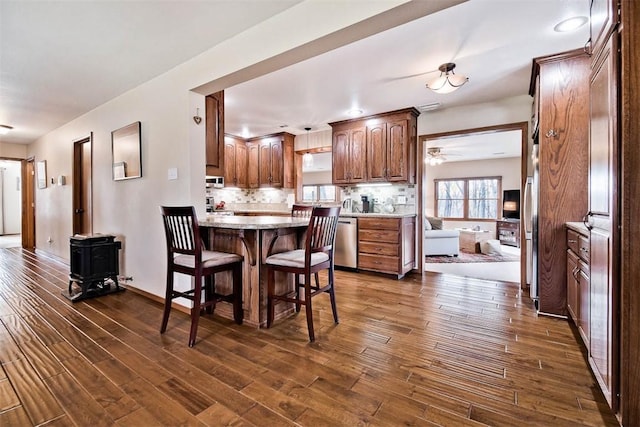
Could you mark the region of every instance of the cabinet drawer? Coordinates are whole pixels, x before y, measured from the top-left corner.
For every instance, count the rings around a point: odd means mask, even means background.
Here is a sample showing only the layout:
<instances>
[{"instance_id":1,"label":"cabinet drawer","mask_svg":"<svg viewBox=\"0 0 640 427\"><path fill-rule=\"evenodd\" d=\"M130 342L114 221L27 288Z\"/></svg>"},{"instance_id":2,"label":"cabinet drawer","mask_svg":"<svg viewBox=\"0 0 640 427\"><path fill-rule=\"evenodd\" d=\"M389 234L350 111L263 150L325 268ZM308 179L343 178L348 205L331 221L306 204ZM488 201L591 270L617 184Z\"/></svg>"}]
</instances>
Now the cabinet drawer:
<instances>
[{"instance_id":1,"label":"cabinet drawer","mask_svg":"<svg viewBox=\"0 0 640 427\"><path fill-rule=\"evenodd\" d=\"M360 217L358 220L358 224L361 229L385 230L389 230L400 231L400 219L369 218L364 218Z\"/></svg>"},{"instance_id":2,"label":"cabinet drawer","mask_svg":"<svg viewBox=\"0 0 640 427\"><path fill-rule=\"evenodd\" d=\"M374 242L395 243L399 243L400 239L400 233L395 230L383 230L360 229L358 238L361 245L365 241Z\"/></svg>"},{"instance_id":3,"label":"cabinet drawer","mask_svg":"<svg viewBox=\"0 0 640 427\"><path fill-rule=\"evenodd\" d=\"M368 242L360 242L358 249L360 254L374 254L390 256L397 257L399 256L399 245L397 244L384 243Z\"/></svg>"},{"instance_id":4,"label":"cabinet drawer","mask_svg":"<svg viewBox=\"0 0 640 427\"><path fill-rule=\"evenodd\" d=\"M360 253L358 259L358 267L361 269L372 270L381 272L398 273L398 257L391 257L375 255L364 254Z\"/></svg>"},{"instance_id":5,"label":"cabinet drawer","mask_svg":"<svg viewBox=\"0 0 640 427\"><path fill-rule=\"evenodd\" d=\"M590 259L589 256L589 248L590 250L589 240L586 236L579 235L579 239L578 243L579 249L577 253L581 259L585 261L588 265Z\"/></svg>"},{"instance_id":6,"label":"cabinet drawer","mask_svg":"<svg viewBox=\"0 0 640 427\"><path fill-rule=\"evenodd\" d=\"M580 270L584 273L586 277L590 277L590 273L589 264L582 260L578 260L578 262L577 264Z\"/></svg>"},{"instance_id":7,"label":"cabinet drawer","mask_svg":"<svg viewBox=\"0 0 640 427\"><path fill-rule=\"evenodd\" d=\"M580 235L576 232L572 230L567 230L567 247L572 250L575 254L579 254L580 252L579 247Z\"/></svg>"}]
</instances>

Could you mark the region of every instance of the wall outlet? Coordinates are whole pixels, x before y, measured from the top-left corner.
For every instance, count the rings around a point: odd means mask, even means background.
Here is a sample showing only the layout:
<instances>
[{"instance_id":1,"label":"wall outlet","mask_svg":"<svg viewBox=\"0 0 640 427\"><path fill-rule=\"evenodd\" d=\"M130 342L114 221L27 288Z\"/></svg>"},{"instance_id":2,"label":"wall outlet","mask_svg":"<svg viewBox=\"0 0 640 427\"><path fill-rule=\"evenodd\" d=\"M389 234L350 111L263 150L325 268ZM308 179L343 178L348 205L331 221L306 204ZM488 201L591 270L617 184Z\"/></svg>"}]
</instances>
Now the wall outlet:
<instances>
[{"instance_id":1,"label":"wall outlet","mask_svg":"<svg viewBox=\"0 0 640 427\"><path fill-rule=\"evenodd\" d=\"M168 171L168 180L177 180L178 178L178 169L176 168L169 168Z\"/></svg>"}]
</instances>

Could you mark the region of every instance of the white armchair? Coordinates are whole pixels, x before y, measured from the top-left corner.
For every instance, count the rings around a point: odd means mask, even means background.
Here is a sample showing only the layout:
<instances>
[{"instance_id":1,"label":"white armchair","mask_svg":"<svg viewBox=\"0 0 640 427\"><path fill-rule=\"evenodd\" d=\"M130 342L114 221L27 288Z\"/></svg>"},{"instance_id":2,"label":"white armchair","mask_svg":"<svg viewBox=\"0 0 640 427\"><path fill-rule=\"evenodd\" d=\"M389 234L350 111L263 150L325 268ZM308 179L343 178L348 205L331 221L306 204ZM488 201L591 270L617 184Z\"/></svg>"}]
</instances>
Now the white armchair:
<instances>
[{"instance_id":1,"label":"white armchair","mask_svg":"<svg viewBox=\"0 0 640 427\"><path fill-rule=\"evenodd\" d=\"M442 255L459 256L459 240L460 232L457 230L442 230L442 220L439 218L426 217L425 220L425 230L424 234L425 244L425 256L438 255Z\"/></svg>"}]
</instances>

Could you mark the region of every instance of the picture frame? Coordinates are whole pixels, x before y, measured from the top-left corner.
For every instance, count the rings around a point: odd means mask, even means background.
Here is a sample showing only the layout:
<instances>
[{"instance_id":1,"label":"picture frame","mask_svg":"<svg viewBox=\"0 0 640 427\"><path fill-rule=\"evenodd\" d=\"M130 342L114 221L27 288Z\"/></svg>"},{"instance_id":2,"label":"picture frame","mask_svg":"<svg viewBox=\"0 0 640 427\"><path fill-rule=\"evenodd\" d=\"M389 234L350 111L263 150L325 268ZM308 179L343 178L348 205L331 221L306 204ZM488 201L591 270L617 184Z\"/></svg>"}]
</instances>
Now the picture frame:
<instances>
[{"instance_id":1,"label":"picture frame","mask_svg":"<svg viewBox=\"0 0 640 427\"><path fill-rule=\"evenodd\" d=\"M124 180L142 177L142 162L141 153L142 149L141 132L141 122L137 121L112 132L112 172L114 181Z\"/></svg>"},{"instance_id":2,"label":"picture frame","mask_svg":"<svg viewBox=\"0 0 640 427\"><path fill-rule=\"evenodd\" d=\"M36 164L36 172L37 186L39 189L43 189L47 187L47 177L46 164L46 160L41 160L43 161L38 161Z\"/></svg>"}]
</instances>

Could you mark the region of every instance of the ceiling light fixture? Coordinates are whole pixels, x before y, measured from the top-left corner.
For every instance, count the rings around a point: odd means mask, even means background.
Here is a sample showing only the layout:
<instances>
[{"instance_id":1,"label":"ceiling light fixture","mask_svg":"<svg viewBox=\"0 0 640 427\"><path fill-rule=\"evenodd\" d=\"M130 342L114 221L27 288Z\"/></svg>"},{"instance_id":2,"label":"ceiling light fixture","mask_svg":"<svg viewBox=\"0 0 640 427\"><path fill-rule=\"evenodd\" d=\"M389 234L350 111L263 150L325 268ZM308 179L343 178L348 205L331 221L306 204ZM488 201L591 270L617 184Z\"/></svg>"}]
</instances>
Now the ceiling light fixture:
<instances>
[{"instance_id":1,"label":"ceiling light fixture","mask_svg":"<svg viewBox=\"0 0 640 427\"><path fill-rule=\"evenodd\" d=\"M426 84L426 87L437 93L444 94L452 92L456 90L463 85L470 79L463 75L456 75L453 71L457 64L453 63L445 63L440 66L439 69L441 73L440 76L432 80Z\"/></svg>"},{"instance_id":2,"label":"ceiling light fixture","mask_svg":"<svg viewBox=\"0 0 640 427\"><path fill-rule=\"evenodd\" d=\"M10 131L14 128L13 127L8 125L0 125L0 135L5 135Z\"/></svg>"},{"instance_id":3,"label":"ceiling light fixture","mask_svg":"<svg viewBox=\"0 0 640 427\"><path fill-rule=\"evenodd\" d=\"M584 16L577 16L564 20L559 23L554 27L554 31L559 32L569 32L578 29L584 25L588 22L588 18Z\"/></svg>"},{"instance_id":4,"label":"ceiling light fixture","mask_svg":"<svg viewBox=\"0 0 640 427\"><path fill-rule=\"evenodd\" d=\"M304 153L302 158L303 164L303 169L307 169L311 167L313 164L313 158L312 153L308 152L309 148L309 132L311 129L310 127L306 127L304 128L307 132L306 146L307 152Z\"/></svg>"},{"instance_id":5,"label":"ceiling light fixture","mask_svg":"<svg viewBox=\"0 0 640 427\"><path fill-rule=\"evenodd\" d=\"M347 112L347 114L351 117L357 117L363 114L363 110L359 109L352 109Z\"/></svg>"}]
</instances>

